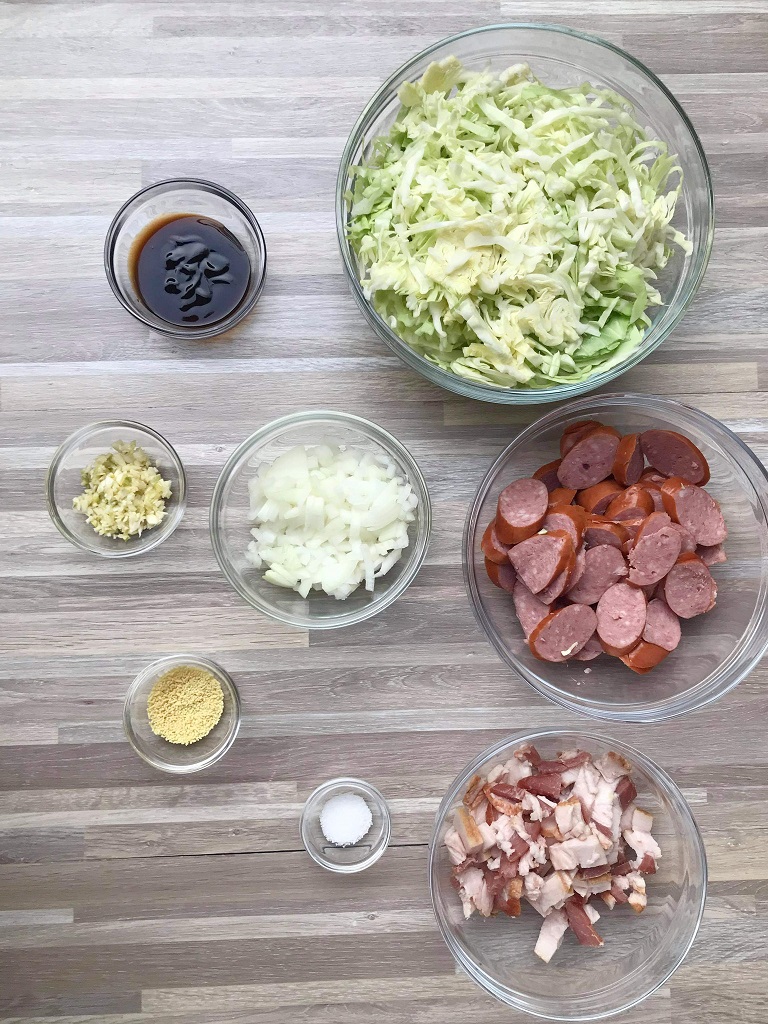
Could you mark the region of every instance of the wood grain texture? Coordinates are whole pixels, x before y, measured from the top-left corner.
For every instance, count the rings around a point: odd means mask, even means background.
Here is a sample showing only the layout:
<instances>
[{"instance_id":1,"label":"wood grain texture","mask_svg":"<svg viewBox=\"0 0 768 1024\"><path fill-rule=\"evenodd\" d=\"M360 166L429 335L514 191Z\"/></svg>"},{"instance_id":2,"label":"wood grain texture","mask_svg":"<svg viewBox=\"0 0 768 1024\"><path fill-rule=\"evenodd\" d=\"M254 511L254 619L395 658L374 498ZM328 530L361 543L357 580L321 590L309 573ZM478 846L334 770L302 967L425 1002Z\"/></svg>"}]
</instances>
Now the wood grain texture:
<instances>
[{"instance_id":1,"label":"wood grain texture","mask_svg":"<svg viewBox=\"0 0 768 1024\"><path fill-rule=\"evenodd\" d=\"M515 728L584 725L531 692L500 663L470 615L461 577L460 538L466 508L490 460L538 410L494 408L446 394L405 370L365 326L345 286L334 235L333 184L346 133L374 89L401 61L442 35L501 20L544 20L595 32L629 49L659 74L687 108L712 163L718 223L710 269L693 307L664 347L621 379L621 387L678 396L718 417L768 460L768 177L768 0L286 0L43 2L0 2L0 307L0 1020L5 1024L326 1024L484 1024L489 1019L521 1024L524 1018L493 1003L456 970L434 926L426 883L427 843L436 806L449 781L476 752ZM207 509L216 476L232 449L258 426L283 413L322 405L363 413L394 432L418 458L432 491L436 527L426 564L411 590L380 619L330 636L279 628L243 605L219 574L207 537ZM600 727L643 749L671 772L688 798L704 834L711 869L704 927L686 962L667 986L623 1019L628 1024L763 1024L768 1018L768 675L762 666L716 707L664 725ZM201 346L179 343L145 331L117 306L103 276L101 248L114 209L140 185L182 174L210 178L238 192L260 218L269 246L269 278L256 312L230 336ZM44 475L54 449L69 432L107 413L145 421L169 437L187 466L189 510L178 532L155 553L120 565L94 560L65 543L49 522L42 499ZM136 671L159 653L184 648L208 653L233 673L243 698L243 731L228 756L199 778L161 778L131 754L120 729L123 694ZM297 817L314 786L341 772L361 775L384 790L393 811L393 847L363 876L336 879L315 866L301 849Z\"/></svg>"}]
</instances>

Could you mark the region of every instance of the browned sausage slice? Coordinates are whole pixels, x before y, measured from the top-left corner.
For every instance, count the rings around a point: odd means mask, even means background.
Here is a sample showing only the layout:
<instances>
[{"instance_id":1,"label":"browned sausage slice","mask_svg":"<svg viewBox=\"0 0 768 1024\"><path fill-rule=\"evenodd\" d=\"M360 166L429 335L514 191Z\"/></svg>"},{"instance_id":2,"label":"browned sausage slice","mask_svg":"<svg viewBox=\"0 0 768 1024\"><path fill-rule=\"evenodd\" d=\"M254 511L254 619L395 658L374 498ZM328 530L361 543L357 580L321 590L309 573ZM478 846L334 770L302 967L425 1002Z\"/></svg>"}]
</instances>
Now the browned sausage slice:
<instances>
[{"instance_id":1,"label":"browned sausage slice","mask_svg":"<svg viewBox=\"0 0 768 1024\"><path fill-rule=\"evenodd\" d=\"M624 582L619 582L608 588L599 600L597 607L597 633L606 651L620 657L633 649L641 638L646 622L646 599L643 591Z\"/></svg>"},{"instance_id":2,"label":"browned sausage slice","mask_svg":"<svg viewBox=\"0 0 768 1024\"><path fill-rule=\"evenodd\" d=\"M537 597L545 604L550 605L566 591L575 575L577 555L575 549L563 569L548 586L538 593Z\"/></svg>"},{"instance_id":3,"label":"browned sausage slice","mask_svg":"<svg viewBox=\"0 0 768 1024\"><path fill-rule=\"evenodd\" d=\"M681 553L695 553L697 547L696 542L687 529L678 523L672 522L671 525L680 533L681 539Z\"/></svg>"},{"instance_id":4,"label":"browned sausage slice","mask_svg":"<svg viewBox=\"0 0 768 1024\"><path fill-rule=\"evenodd\" d=\"M708 567L726 562L727 557L722 544L718 544L711 546L700 545L695 548L695 553L704 563Z\"/></svg>"},{"instance_id":5,"label":"browned sausage slice","mask_svg":"<svg viewBox=\"0 0 768 1024\"><path fill-rule=\"evenodd\" d=\"M619 434L612 427L598 426L579 439L562 459L558 474L562 486L584 490L609 477L619 443Z\"/></svg>"},{"instance_id":6,"label":"browned sausage slice","mask_svg":"<svg viewBox=\"0 0 768 1024\"><path fill-rule=\"evenodd\" d=\"M560 449L561 457L567 454L580 439L593 430L598 427L602 427L603 424L595 420L585 420L583 421L578 421L566 427L560 441Z\"/></svg>"},{"instance_id":7,"label":"browned sausage slice","mask_svg":"<svg viewBox=\"0 0 768 1024\"><path fill-rule=\"evenodd\" d=\"M481 540L481 549L486 559L498 564L508 564L508 556L509 546L501 542L496 531L496 520L493 520L486 528Z\"/></svg>"},{"instance_id":8,"label":"browned sausage slice","mask_svg":"<svg viewBox=\"0 0 768 1024\"><path fill-rule=\"evenodd\" d=\"M640 485L633 485L625 490L612 501L605 512L606 518L615 521L620 521L647 518L654 510L653 501L648 491Z\"/></svg>"},{"instance_id":9,"label":"browned sausage slice","mask_svg":"<svg viewBox=\"0 0 768 1024\"><path fill-rule=\"evenodd\" d=\"M644 674L655 667L669 654L668 650L643 640L635 648L627 654L620 657L622 662L638 674Z\"/></svg>"},{"instance_id":10,"label":"browned sausage slice","mask_svg":"<svg viewBox=\"0 0 768 1024\"><path fill-rule=\"evenodd\" d=\"M643 633L643 640L669 651L674 650L679 644L681 637L681 629L680 622L677 616L661 598L655 598L648 603L646 613L646 624Z\"/></svg>"},{"instance_id":11,"label":"browned sausage slice","mask_svg":"<svg viewBox=\"0 0 768 1024\"><path fill-rule=\"evenodd\" d=\"M611 477L590 487L576 493L576 503L591 514L602 515L614 499L624 492L624 487Z\"/></svg>"},{"instance_id":12,"label":"browned sausage slice","mask_svg":"<svg viewBox=\"0 0 768 1024\"><path fill-rule=\"evenodd\" d=\"M575 548L578 549L581 545L586 524L586 513L582 507L569 505L550 506L541 528L548 531L562 530L570 534Z\"/></svg>"},{"instance_id":13,"label":"browned sausage slice","mask_svg":"<svg viewBox=\"0 0 768 1024\"><path fill-rule=\"evenodd\" d=\"M660 489L667 478L652 466L645 469L641 475L639 482L644 484L648 483L657 487Z\"/></svg>"},{"instance_id":14,"label":"browned sausage slice","mask_svg":"<svg viewBox=\"0 0 768 1024\"><path fill-rule=\"evenodd\" d=\"M570 505L576 495L575 489L561 487L557 487L549 494L549 506L560 505Z\"/></svg>"},{"instance_id":15,"label":"browned sausage slice","mask_svg":"<svg viewBox=\"0 0 768 1024\"><path fill-rule=\"evenodd\" d=\"M514 569L508 561L504 564L500 564L485 558L485 567L487 574L493 584L511 594L513 592L516 580L516 575Z\"/></svg>"},{"instance_id":16,"label":"browned sausage slice","mask_svg":"<svg viewBox=\"0 0 768 1024\"><path fill-rule=\"evenodd\" d=\"M603 649L595 633L587 642L581 650L574 654L574 658L579 661L592 661L603 653Z\"/></svg>"},{"instance_id":17,"label":"browned sausage slice","mask_svg":"<svg viewBox=\"0 0 768 1024\"><path fill-rule=\"evenodd\" d=\"M524 633L527 638L536 626L550 613L551 609L537 598L518 577L513 592L513 600L516 614Z\"/></svg>"},{"instance_id":18,"label":"browned sausage slice","mask_svg":"<svg viewBox=\"0 0 768 1024\"><path fill-rule=\"evenodd\" d=\"M723 542L728 534L719 503L705 490L679 477L672 477L662 486L662 493L665 509L672 519L686 529L696 543L705 546L712 546Z\"/></svg>"},{"instance_id":19,"label":"browned sausage slice","mask_svg":"<svg viewBox=\"0 0 768 1024\"><path fill-rule=\"evenodd\" d=\"M672 526L671 520L665 511L653 512L636 526L633 542L635 543L645 537L660 530L664 527Z\"/></svg>"},{"instance_id":20,"label":"browned sausage slice","mask_svg":"<svg viewBox=\"0 0 768 1024\"><path fill-rule=\"evenodd\" d=\"M694 484L704 486L710 479L710 470L707 461L700 449L682 434L668 430L651 429L642 433L640 438L643 454L650 464L666 477L680 477Z\"/></svg>"},{"instance_id":21,"label":"browned sausage slice","mask_svg":"<svg viewBox=\"0 0 768 1024\"><path fill-rule=\"evenodd\" d=\"M538 534L524 541L510 549L508 557L518 575L533 594L537 594L551 583L565 568L574 550L570 536L566 532L554 531L546 534Z\"/></svg>"},{"instance_id":22,"label":"browned sausage slice","mask_svg":"<svg viewBox=\"0 0 768 1024\"><path fill-rule=\"evenodd\" d=\"M688 619L707 612L716 604L717 586L707 567L699 558L692 554L685 554L680 556L676 565L672 567L661 588L665 601L673 612L681 618Z\"/></svg>"},{"instance_id":23,"label":"browned sausage slice","mask_svg":"<svg viewBox=\"0 0 768 1024\"><path fill-rule=\"evenodd\" d=\"M559 459L541 466L533 475L533 478L539 480L544 483L549 493L560 486L557 471L561 462Z\"/></svg>"},{"instance_id":24,"label":"browned sausage slice","mask_svg":"<svg viewBox=\"0 0 768 1024\"><path fill-rule=\"evenodd\" d=\"M654 510L658 512L664 510L661 486L650 480L645 480L641 479L638 485L648 492L653 502Z\"/></svg>"},{"instance_id":25,"label":"browned sausage slice","mask_svg":"<svg viewBox=\"0 0 768 1024\"><path fill-rule=\"evenodd\" d=\"M522 478L506 486L499 495L496 519L496 528L497 534L502 543L510 545L519 543L534 535L539 529L547 511L549 495L546 486L542 481L531 478Z\"/></svg>"},{"instance_id":26,"label":"browned sausage slice","mask_svg":"<svg viewBox=\"0 0 768 1024\"><path fill-rule=\"evenodd\" d=\"M584 535L584 542L588 548L606 544L621 549L630 536L624 524L616 524L607 520L603 517L593 515L588 517Z\"/></svg>"},{"instance_id":27,"label":"browned sausage slice","mask_svg":"<svg viewBox=\"0 0 768 1024\"><path fill-rule=\"evenodd\" d=\"M541 660L552 662L564 662L577 653L584 647L593 635L596 627L596 616L592 609L584 605L570 605L550 614L538 624L529 637L529 646L533 654Z\"/></svg>"},{"instance_id":28,"label":"browned sausage slice","mask_svg":"<svg viewBox=\"0 0 768 1024\"><path fill-rule=\"evenodd\" d=\"M644 459L640 444L640 435L635 433L622 436L619 443L613 465L612 472L613 477L622 485L629 486L639 482L644 466Z\"/></svg>"},{"instance_id":29,"label":"browned sausage slice","mask_svg":"<svg viewBox=\"0 0 768 1024\"><path fill-rule=\"evenodd\" d=\"M587 550L585 554L585 566L583 574L576 584L567 592L567 599L575 603L591 605L597 603L605 592L627 574L627 566L621 551L610 545L600 545Z\"/></svg>"},{"instance_id":30,"label":"browned sausage slice","mask_svg":"<svg viewBox=\"0 0 768 1024\"><path fill-rule=\"evenodd\" d=\"M661 523L660 527L644 531L641 527L629 554L629 582L638 586L651 586L661 581L676 562L681 550L681 537L671 523ZM654 513L649 519L656 517L667 519L664 513Z\"/></svg>"}]
</instances>

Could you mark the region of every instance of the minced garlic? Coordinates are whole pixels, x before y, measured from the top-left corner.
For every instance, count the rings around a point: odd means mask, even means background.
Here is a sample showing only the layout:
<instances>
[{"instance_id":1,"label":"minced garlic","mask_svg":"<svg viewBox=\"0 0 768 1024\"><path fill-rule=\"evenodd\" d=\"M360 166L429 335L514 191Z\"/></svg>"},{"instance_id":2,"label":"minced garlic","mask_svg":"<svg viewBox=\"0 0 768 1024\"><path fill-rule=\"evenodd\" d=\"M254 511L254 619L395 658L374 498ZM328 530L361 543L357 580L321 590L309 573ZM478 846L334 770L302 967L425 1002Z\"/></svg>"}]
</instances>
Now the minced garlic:
<instances>
[{"instance_id":1,"label":"minced garlic","mask_svg":"<svg viewBox=\"0 0 768 1024\"><path fill-rule=\"evenodd\" d=\"M159 678L150 692L147 704L149 725L154 733L172 743L187 745L197 742L208 734L219 721L223 713L224 699L222 688L218 680L207 670L195 666L181 665L168 671Z\"/></svg>"},{"instance_id":2,"label":"minced garlic","mask_svg":"<svg viewBox=\"0 0 768 1024\"><path fill-rule=\"evenodd\" d=\"M85 491L73 500L73 507L86 515L87 521L99 535L126 540L158 525L166 515L165 501L172 496L170 483L163 479L146 452L134 442L117 441L112 445L112 450L96 458L94 462L83 470L80 477Z\"/></svg>"}]
</instances>

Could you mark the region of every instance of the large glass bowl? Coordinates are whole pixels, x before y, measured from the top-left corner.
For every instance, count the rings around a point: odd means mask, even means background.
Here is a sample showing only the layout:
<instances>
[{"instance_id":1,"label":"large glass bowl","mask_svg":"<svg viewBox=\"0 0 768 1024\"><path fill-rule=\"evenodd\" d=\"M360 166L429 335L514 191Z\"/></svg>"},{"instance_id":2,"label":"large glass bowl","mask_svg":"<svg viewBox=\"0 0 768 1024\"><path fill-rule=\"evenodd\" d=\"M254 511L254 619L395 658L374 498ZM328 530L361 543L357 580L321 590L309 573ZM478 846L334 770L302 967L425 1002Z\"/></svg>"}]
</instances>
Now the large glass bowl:
<instances>
[{"instance_id":1,"label":"large glass bowl","mask_svg":"<svg viewBox=\"0 0 768 1024\"><path fill-rule=\"evenodd\" d=\"M231 456L222 471L213 493L210 516L211 537L215 555L224 574L237 593L255 608L283 623L304 628L327 629L354 624L366 620L392 604L412 582L425 557L431 530L431 506L427 485L413 457L399 441L378 425L354 415L332 411L313 411L289 415L264 426L240 445ZM248 482L254 477L260 465L299 445L313 446L322 443L344 445L389 458L394 462L400 475L410 483L418 501L408 531L409 545L400 559L385 576L376 580L373 593L361 585L345 600L337 600L320 591L311 591L307 597L263 580L264 570L255 568L245 557L250 535Z\"/></svg>"},{"instance_id":2,"label":"large glass bowl","mask_svg":"<svg viewBox=\"0 0 768 1024\"><path fill-rule=\"evenodd\" d=\"M483 27L439 41L407 62L390 76L365 107L351 133L342 156L337 183L336 206L337 233L343 261L354 298L372 329L406 364L434 383L463 396L503 404L538 404L577 396L614 380L657 348L679 321L696 293L709 259L714 227L713 189L706 158L695 131L683 109L659 79L634 57L601 39L558 26L530 24L509 24ZM450 56L455 54L469 70L502 69L519 62L528 62L534 73L550 86L567 86L585 81L615 90L633 103L638 122L676 154L685 178L672 223L693 242L690 256L677 248L656 282L664 304L647 311L653 321L637 349L621 364L577 384L559 385L544 389L506 388L473 382L450 373L425 359L394 333L365 296L360 284L361 268L346 233L350 212L349 194L354 178L354 169L366 159L376 138L387 133L401 109L396 93L401 83L418 79L430 63Z\"/></svg>"},{"instance_id":3,"label":"large glass bowl","mask_svg":"<svg viewBox=\"0 0 768 1024\"><path fill-rule=\"evenodd\" d=\"M703 914L707 883L706 857L702 839L687 803L671 778L642 753L616 740L587 733L550 731L510 737L480 754L456 779L440 805L430 845L429 880L433 907L441 933L457 963L487 992L509 1005L550 1021L593 1021L633 1007L663 985L682 962L694 940ZM606 945L597 950L578 945L570 933L549 965L542 962L533 952L542 918L524 901L521 917L511 919L502 914L486 920L477 913L465 921L458 896L452 884L451 864L442 841L471 777L509 759L516 748L527 742L533 743L544 758L554 758L559 750L583 748L597 757L612 749L632 762L638 805L654 814L653 833L663 851L657 873L646 877L648 906L640 915L621 905L610 911L595 900L601 915L597 928Z\"/></svg>"},{"instance_id":4,"label":"large glass bowl","mask_svg":"<svg viewBox=\"0 0 768 1024\"><path fill-rule=\"evenodd\" d=\"M768 475L760 462L735 434L709 415L670 399L649 395L620 394L580 399L548 414L521 432L494 462L483 479L469 511L464 533L463 556L466 584L476 616L496 650L512 669L543 695L564 706L595 717L632 721L656 721L696 709L722 696L747 676L768 650ZM618 660L604 655L590 662L548 663L534 659L514 614L511 597L493 585L486 575L480 541L484 529L494 516L499 492L513 479L530 476L538 467L557 458L560 437L568 424L589 418L597 419L626 433L653 428L672 429L689 437L704 453L712 471L707 490L720 502L728 528L727 563L712 567L718 586L717 605L710 613L682 622L682 642L656 669L640 677Z\"/></svg>"}]
</instances>

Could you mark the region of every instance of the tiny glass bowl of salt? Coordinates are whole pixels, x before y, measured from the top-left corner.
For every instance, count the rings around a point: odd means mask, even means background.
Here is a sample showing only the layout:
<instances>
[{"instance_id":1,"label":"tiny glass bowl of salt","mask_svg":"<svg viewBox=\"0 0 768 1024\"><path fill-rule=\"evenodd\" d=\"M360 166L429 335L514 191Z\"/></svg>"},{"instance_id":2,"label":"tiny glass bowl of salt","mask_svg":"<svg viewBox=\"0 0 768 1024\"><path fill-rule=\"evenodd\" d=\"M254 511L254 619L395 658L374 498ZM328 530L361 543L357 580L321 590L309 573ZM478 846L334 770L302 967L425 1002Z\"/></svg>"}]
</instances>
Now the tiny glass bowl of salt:
<instances>
[{"instance_id":1,"label":"tiny glass bowl of salt","mask_svg":"<svg viewBox=\"0 0 768 1024\"><path fill-rule=\"evenodd\" d=\"M381 792L363 780L343 777L325 782L311 794L304 807L300 824L302 841L307 851L316 863L333 872L350 874L364 870L376 862L388 847L391 831L391 820L388 806Z\"/></svg>"}]
</instances>

